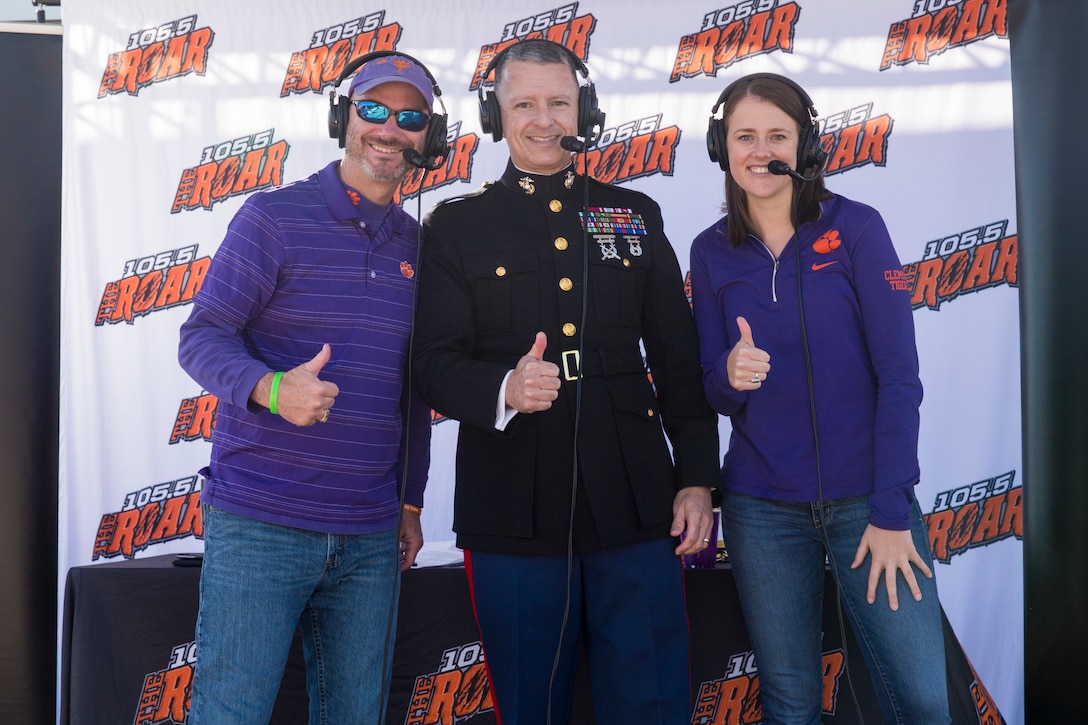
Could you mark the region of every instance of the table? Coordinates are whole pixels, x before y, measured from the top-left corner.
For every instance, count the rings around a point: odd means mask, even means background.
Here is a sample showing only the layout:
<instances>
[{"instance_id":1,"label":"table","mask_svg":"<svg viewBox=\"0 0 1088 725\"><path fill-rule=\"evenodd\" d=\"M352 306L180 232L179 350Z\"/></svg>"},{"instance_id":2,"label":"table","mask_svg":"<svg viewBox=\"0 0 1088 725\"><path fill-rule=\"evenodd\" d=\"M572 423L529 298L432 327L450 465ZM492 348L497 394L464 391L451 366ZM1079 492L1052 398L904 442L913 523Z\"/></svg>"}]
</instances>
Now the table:
<instances>
[{"instance_id":1,"label":"table","mask_svg":"<svg viewBox=\"0 0 1088 725\"><path fill-rule=\"evenodd\" d=\"M173 566L173 555L76 567L68 571L61 648L61 725L109 724L162 725L186 722L188 689L195 659L194 629L198 604L199 567ZM403 579L387 725L491 725L495 723L464 571L460 566L411 569ZM754 667L729 566L720 564L714 569L686 569L685 582L692 641L693 725L749 725L759 715L745 698L752 692ZM843 643L835 612L830 575L825 598L825 665L829 670L825 724L857 725L859 709L868 725L881 721L857 643L848 631L846 667L853 688L843 675ZM1004 722L975 676L946 620L945 627L954 724L1000 724ZM307 699L300 641L296 635L271 722L275 725L307 723ZM584 671L578 676L572 725L592 725L591 696Z\"/></svg>"}]
</instances>

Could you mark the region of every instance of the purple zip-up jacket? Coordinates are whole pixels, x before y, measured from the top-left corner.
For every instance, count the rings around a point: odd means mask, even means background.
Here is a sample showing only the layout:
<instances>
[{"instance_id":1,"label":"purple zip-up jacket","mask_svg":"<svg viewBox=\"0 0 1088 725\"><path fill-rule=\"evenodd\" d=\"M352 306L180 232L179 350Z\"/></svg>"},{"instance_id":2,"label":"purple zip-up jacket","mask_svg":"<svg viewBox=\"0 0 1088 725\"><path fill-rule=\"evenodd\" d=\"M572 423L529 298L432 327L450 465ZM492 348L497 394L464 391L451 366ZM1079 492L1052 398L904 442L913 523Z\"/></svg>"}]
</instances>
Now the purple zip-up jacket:
<instances>
[{"instance_id":1,"label":"purple zip-up jacket","mask_svg":"<svg viewBox=\"0 0 1088 725\"><path fill-rule=\"evenodd\" d=\"M869 495L870 523L884 529L907 530L914 486L920 477L917 453L921 386L908 286L884 222L875 209L835 195L822 203L820 220L800 225L777 260L760 240L751 235L735 249L726 237L724 217L694 240L690 255L692 297L708 401L720 413L730 417L732 432L722 469L723 486L736 492L783 501L815 501ZM725 361L740 336L736 317L744 317L751 326L754 344L770 354L770 373L758 391L737 392L729 383ZM810 357L815 419L810 412L809 376L805 358L805 337Z\"/></svg>"},{"instance_id":2,"label":"purple zip-up jacket","mask_svg":"<svg viewBox=\"0 0 1088 725\"><path fill-rule=\"evenodd\" d=\"M368 225L338 175L336 161L304 180L249 197L231 221L180 334L179 361L192 378L219 399L209 467L200 472L207 478L201 497L205 503L258 520L325 533L356 534L392 529L398 517L400 485L407 457L406 502L421 506L429 465L430 409L412 392L405 426L406 376L417 263L418 224L395 204ZM248 400L257 381L269 371L287 371L315 357L324 342L331 345L331 358L318 375L340 389L327 423L300 428Z\"/></svg>"}]
</instances>

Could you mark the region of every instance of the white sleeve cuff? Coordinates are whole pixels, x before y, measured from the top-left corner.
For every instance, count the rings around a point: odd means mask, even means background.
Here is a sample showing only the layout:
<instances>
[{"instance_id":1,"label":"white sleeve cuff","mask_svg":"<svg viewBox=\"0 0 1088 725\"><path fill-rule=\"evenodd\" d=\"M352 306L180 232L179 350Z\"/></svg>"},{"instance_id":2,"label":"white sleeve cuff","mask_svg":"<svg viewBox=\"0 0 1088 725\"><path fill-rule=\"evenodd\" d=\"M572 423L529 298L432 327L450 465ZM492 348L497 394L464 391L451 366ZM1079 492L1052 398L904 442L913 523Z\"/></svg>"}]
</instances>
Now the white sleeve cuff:
<instances>
[{"instance_id":1,"label":"white sleeve cuff","mask_svg":"<svg viewBox=\"0 0 1088 725\"><path fill-rule=\"evenodd\" d=\"M496 411L495 428L503 432L507 426L517 413L516 409L509 407L505 405L505 392L508 380L513 371L512 369L504 377L500 386L496 403Z\"/></svg>"}]
</instances>

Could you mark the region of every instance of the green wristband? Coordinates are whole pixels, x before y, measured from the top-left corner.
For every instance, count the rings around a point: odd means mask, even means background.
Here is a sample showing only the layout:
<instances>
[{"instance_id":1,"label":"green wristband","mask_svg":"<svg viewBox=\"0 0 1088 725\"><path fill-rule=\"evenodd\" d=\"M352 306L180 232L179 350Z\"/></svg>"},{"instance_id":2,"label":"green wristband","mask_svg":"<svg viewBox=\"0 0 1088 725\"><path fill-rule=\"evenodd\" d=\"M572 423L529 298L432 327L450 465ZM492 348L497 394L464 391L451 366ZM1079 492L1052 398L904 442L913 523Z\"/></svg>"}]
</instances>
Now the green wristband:
<instances>
[{"instance_id":1,"label":"green wristband","mask_svg":"<svg viewBox=\"0 0 1088 725\"><path fill-rule=\"evenodd\" d=\"M281 379L284 374L283 372L276 372L273 377L270 390L269 405L269 409L272 414L278 414L278 392Z\"/></svg>"}]
</instances>

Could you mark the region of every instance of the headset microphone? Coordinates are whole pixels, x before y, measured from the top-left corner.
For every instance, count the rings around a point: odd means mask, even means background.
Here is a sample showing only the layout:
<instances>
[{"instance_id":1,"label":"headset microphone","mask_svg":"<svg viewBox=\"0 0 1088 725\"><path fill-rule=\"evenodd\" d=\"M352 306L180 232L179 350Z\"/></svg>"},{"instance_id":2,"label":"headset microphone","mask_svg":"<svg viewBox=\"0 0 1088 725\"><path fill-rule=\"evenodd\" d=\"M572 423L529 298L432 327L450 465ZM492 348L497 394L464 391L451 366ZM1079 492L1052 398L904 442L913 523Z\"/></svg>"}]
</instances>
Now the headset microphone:
<instances>
[{"instance_id":1,"label":"headset microphone","mask_svg":"<svg viewBox=\"0 0 1088 725\"><path fill-rule=\"evenodd\" d=\"M584 141L575 136L565 136L560 139L560 146L565 150L572 152L579 153L585 150L586 145Z\"/></svg>"},{"instance_id":2,"label":"headset microphone","mask_svg":"<svg viewBox=\"0 0 1088 725\"><path fill-rule=\"evenodd\" d=\"M605 113L597 109L591 124L584 132L584 139L576 136L563 136L560 140L560 146L565 150L577 153L581 153L591 146L599 139L606 117Z\"/></svg>"},{"instance_id":3,"label":"headset microphone","mask_svg":"<svg viewBox=\"0 0 1088 725\"><path fill-rule=\"evenodd\" d=\"M787 175L794 179L804 182L813 181L821 175L819 171L813 175L808 177L804 176L793 169L785 162L776 159L768 162L768 170L771 174L778 175Z\"/></svg>"},{"instance_id":4,"label":"headset microphone","mask_svg":"<svg viewBox=\"0 0 1088 725\"><path fill-rule=\"evenodd\" d=\"M402 151L402 156L407 163L417 168L434 171L440 167L442 163L434 163L429 161L421 154L413 148L409 148ZM444 161L444 157L440 160Z\"/></svg>"}]
</instances>

